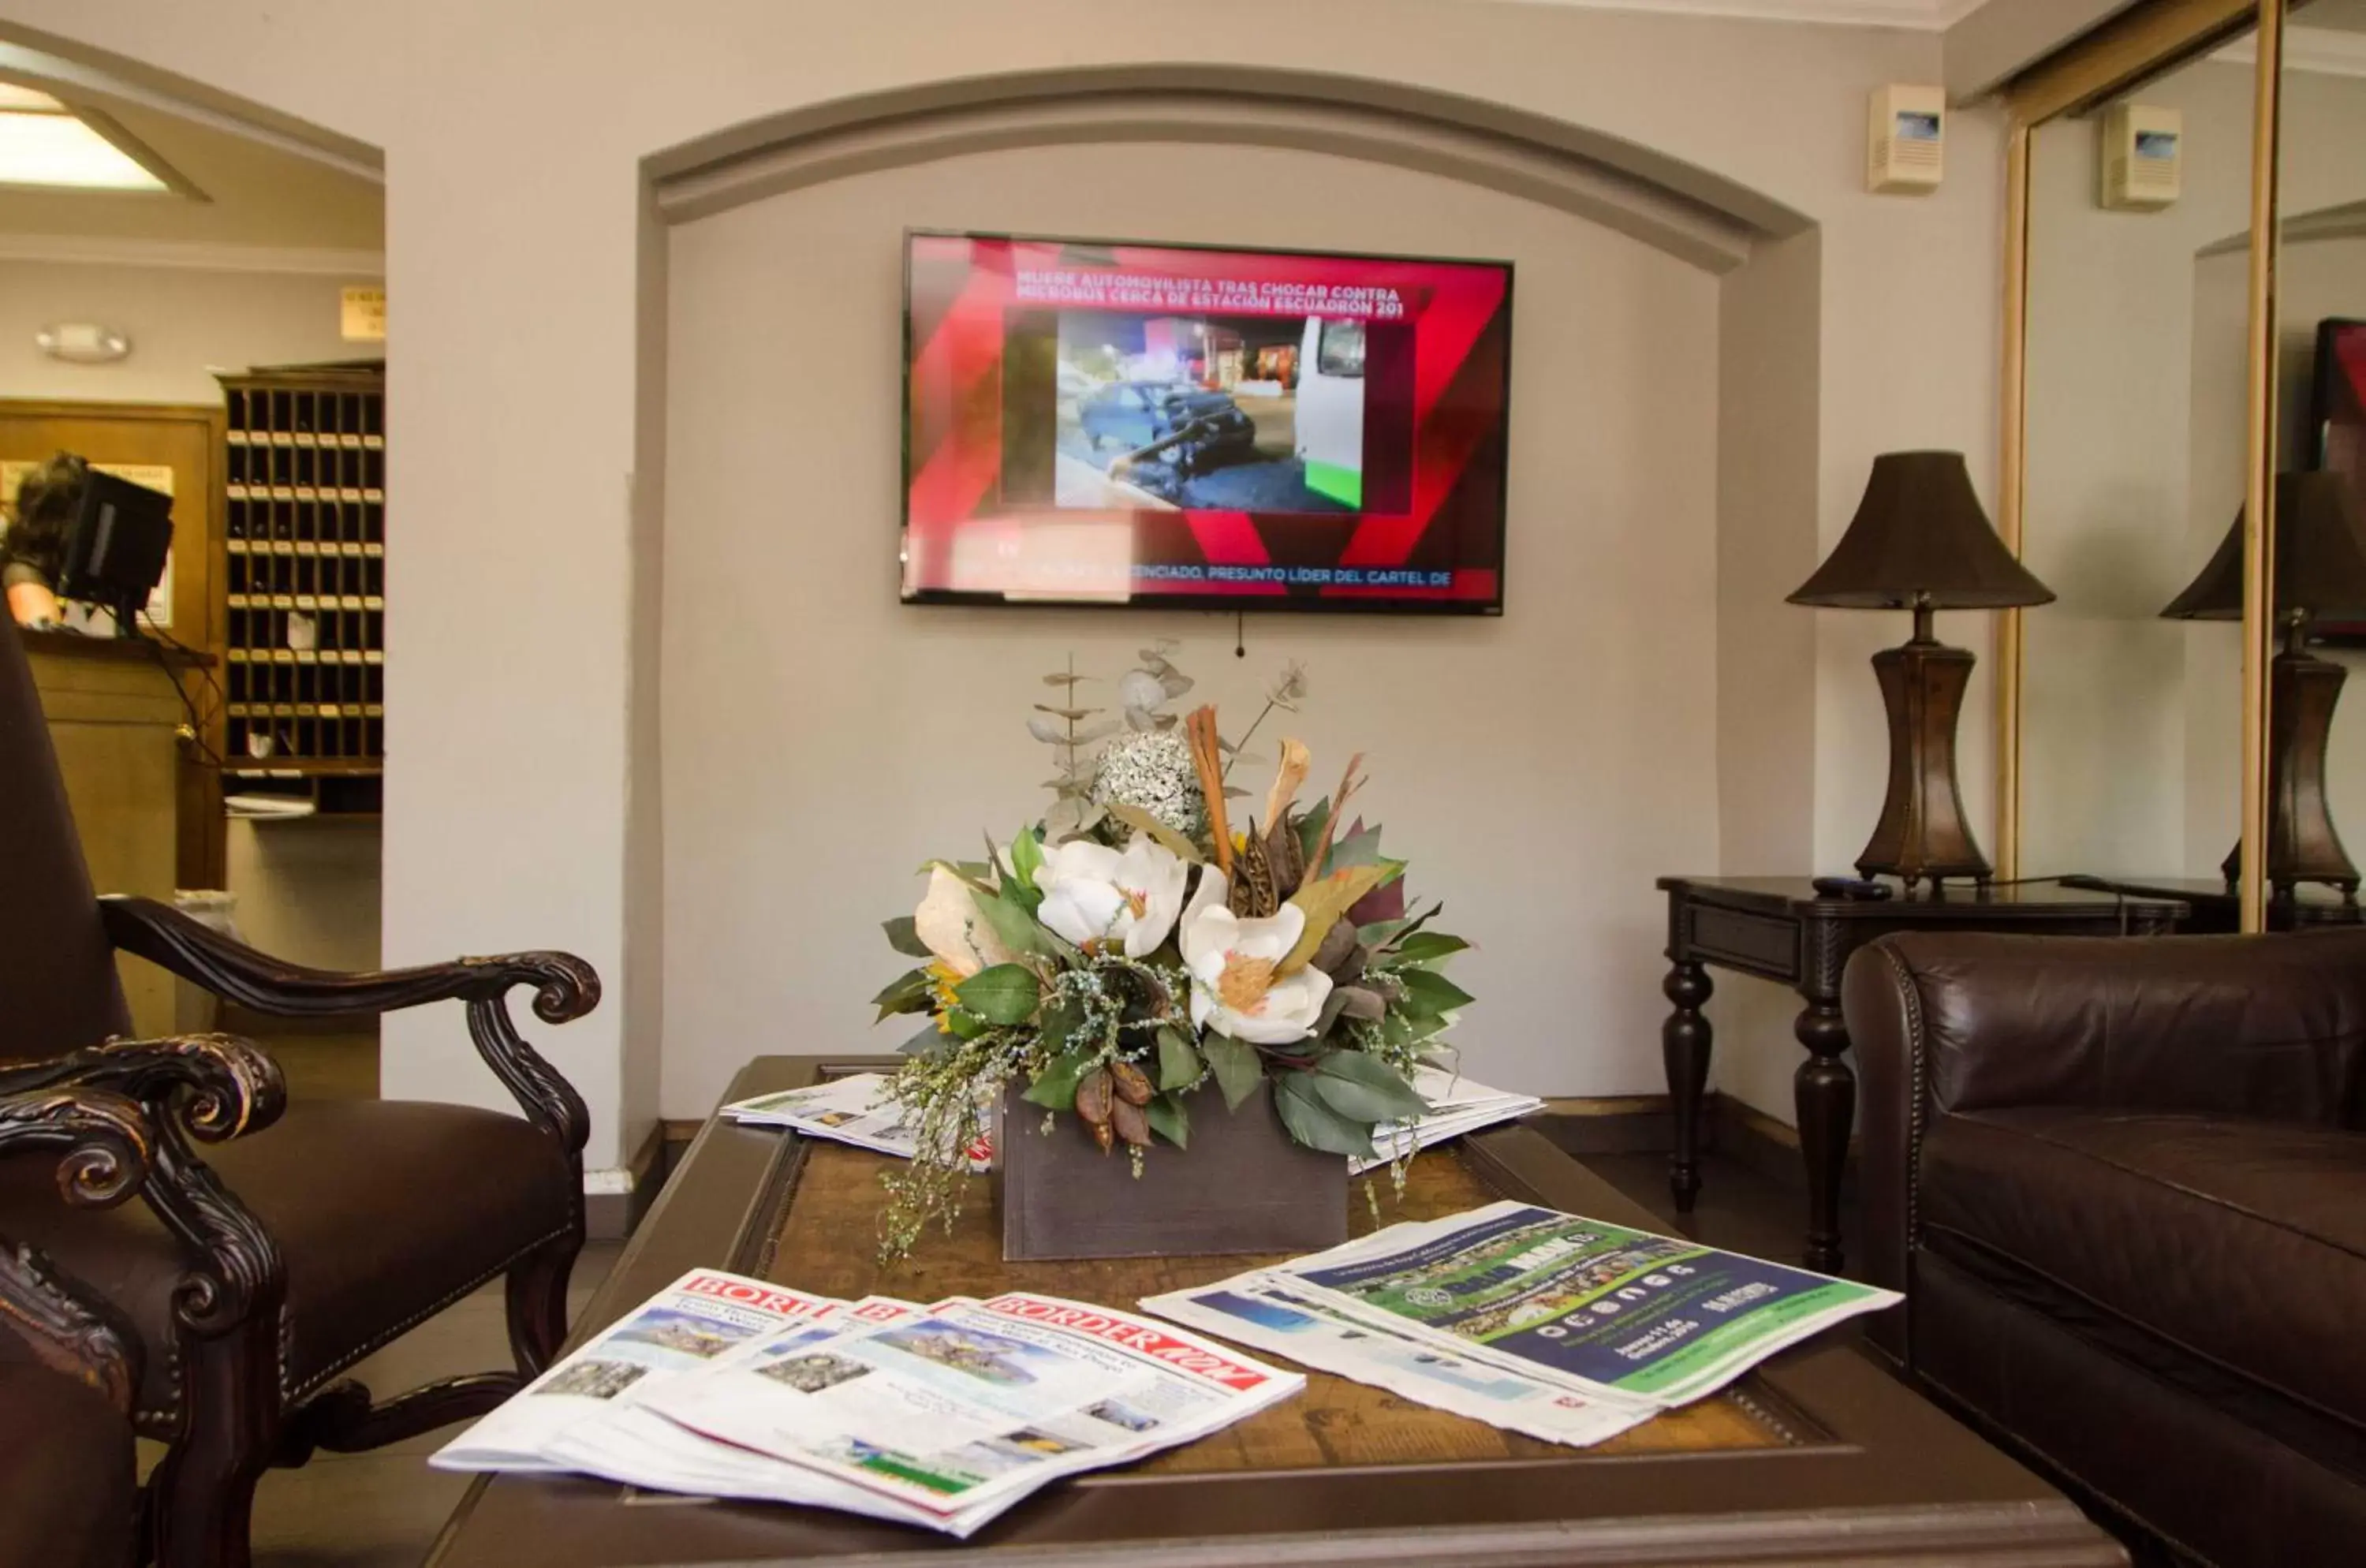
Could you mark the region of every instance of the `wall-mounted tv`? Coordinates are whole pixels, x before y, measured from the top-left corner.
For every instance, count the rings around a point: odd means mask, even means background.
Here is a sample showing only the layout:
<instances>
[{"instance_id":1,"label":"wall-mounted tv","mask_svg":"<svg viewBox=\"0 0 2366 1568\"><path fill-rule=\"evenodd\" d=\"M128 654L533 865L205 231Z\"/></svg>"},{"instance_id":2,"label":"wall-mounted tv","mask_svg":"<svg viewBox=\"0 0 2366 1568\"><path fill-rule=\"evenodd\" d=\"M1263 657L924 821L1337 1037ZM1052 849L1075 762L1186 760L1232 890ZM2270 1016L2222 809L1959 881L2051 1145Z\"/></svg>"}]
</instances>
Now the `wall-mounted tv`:
<instances>
[{"instance_id":1,"label":"wall-mounted tv","mask_svg":"<svg viewBox=\"0 0 2366 1568\"><path fill-rule=\"evenodd\" d=\"M1507 404L1512 268L1504 263L916 231L907 236L907 360L902 596L912 602L1132 604L1190 608L1501 613L1504 598Z\"/></svg>"}]
</instances>

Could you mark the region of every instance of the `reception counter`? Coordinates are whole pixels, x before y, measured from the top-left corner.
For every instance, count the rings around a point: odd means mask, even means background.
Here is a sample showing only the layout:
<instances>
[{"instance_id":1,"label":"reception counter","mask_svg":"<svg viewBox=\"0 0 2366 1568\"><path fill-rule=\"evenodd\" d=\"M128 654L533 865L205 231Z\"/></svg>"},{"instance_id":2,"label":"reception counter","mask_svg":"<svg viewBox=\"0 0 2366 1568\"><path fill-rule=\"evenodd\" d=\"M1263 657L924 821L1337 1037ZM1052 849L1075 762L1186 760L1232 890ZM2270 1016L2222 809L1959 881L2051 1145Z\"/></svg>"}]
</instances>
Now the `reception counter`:
<instances>
[{"instance_id":1,"label":"reception counter","mask_svg":"<svg viewBox=\"0 0 2366 1568\"><path fill-rule=\"evenodd\" d=\"M96 891L134 894L171 902L176 875L177 790L185 714L175 673L190 664L190 657L152 644L36 631L22 634ZM175 1014L173 977L141 960L126 957L118 960L135 1029L142 1036L171 1032Z\"/></svg>"}]
</instances>

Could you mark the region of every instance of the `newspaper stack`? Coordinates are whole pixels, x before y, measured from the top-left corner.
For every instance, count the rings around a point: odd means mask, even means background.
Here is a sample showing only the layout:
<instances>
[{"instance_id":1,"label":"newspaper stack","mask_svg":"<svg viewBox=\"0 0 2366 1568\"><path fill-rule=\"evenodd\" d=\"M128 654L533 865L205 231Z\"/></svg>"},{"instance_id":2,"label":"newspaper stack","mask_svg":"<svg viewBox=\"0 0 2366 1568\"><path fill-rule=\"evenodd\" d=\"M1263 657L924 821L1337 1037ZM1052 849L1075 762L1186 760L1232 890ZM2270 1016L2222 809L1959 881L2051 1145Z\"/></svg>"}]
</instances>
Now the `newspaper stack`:
<instances>
[{"instance_id":1,"label":"newspaper stack","mask_svg":"<svg viewBox=\"0 0 2366 1568\"><path fill-rule=\"evenodd\" d=\"M1903 1300L1890 1292L1512 1201L1438 1220L1396 1224L1335 1249L1141 1303L1152 1313L1428 1404L1550 1441L1584 1447L1716 1390L1774 1353L1843 1320Z\"/></svg>"},{"instance_id":2,"label":"newspaper stack","mask_svg":"<svg viewBox=\"0 0 2366 1568\"><path fill-rule=\"evenodd\" d=\"M576 1472L654 1489L834 1508L966 1536L1050 1481L1128 1461L1220 1429L1299 1392L1305 1379L1150 1318L1029 1292L921 1304L879 1297L844 1303L716 1270L696 1269L604 1331L434 1455L433 1466L465 1472Z\"/></svg>"},{"instance_id":3,"label":"newspaper stack","mask_svg":"<svg viewBox=\"0 0 2366 1568\"><path fill-rule=\"evenodd\" d=\"M1374 1155L1349 1156L1351 1176L1483 1127L1517 1119L1543 1108L1542 1099L1496 1089L1437 1067L1425 1066L1416 1069L1411 1087L1431 1108L1431 1113L1410 1123L1383 1123L1373 1129Z\"/></svg>"},{"instance_id":4,"label":"newspaper stack","mask_svg":"<svg viewBox=\"0 0 2366 1568\"><path fill-rule=\"evenodd\" d=\"M915 1158L918 1140L904 1122L904 1108L887 1094L889 1077L876 1072L851 1075L805 1088L760 1096L723 1106L721 1113L742 1124L786 1126L808 1136L832 1139L900 1158ZM981 1135L969 1149L970 1168L980 1172L992 1167L991 1139Z\"/></svg>"}]
</instances>

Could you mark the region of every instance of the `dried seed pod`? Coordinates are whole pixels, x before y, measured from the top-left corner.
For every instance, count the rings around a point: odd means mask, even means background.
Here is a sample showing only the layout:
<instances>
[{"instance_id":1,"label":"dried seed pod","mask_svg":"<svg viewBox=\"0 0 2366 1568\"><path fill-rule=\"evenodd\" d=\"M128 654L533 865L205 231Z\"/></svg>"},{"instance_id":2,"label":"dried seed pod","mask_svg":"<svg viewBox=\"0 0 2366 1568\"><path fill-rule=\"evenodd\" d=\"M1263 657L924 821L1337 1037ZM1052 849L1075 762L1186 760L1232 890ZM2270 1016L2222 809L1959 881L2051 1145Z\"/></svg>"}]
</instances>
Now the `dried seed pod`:
<instances>
[{"instance_id":1,"label":"dried seed pod","mask_svg":"<svg viewBox=\"0 0 2366 1568\"><path fill-rule=\"evenodd\" d=\"M1109 1070L1112 1077L1115 1093L1120 1102L1135 1107L1145 1106L1155 1093L1155 1087L1140 1067L1132 1063L1121 1061L1110 1064Z\"/></svg>"},{"instance_id":2,"label":"dried seed pod","mask_svg":"<svg viewBox=\"0 0 2366 1568\"><path fill-rule=\"evenodd\" d=\"M1111 1073L1106 1066L1095 1068L1078 1079L1075 1098L1075 1107L1079 1117L1098 1129L1110 1122L1114 1096L1114 1086Z\"/></svg>"},{"instance_id":3,"label":"dried seed pod","mask_svg":"<svg viewBox=\"0 0 2366 1568\"><path fill-rule=\"evenodd\" d=\"M1121 1100L1114 1107L1112 1122L1116 1134L1130 1145L1139 1148L1146 1148L1150 1145L1151 1137L1145 1111L1142 1106Z\"/></svg>"},{"instance_id":4,"label":"dried seed pod","mask_svg":"<svg viewBox=\"0 0 2366 1568\"><path fill-rule=\"evenodd\" d=\"M1091 1133L1099 1149L1106 1155L1112 1151L1114 1140L1111 1123L1108 1122L1090 1122Z\"/></svg>"}]
</instances>

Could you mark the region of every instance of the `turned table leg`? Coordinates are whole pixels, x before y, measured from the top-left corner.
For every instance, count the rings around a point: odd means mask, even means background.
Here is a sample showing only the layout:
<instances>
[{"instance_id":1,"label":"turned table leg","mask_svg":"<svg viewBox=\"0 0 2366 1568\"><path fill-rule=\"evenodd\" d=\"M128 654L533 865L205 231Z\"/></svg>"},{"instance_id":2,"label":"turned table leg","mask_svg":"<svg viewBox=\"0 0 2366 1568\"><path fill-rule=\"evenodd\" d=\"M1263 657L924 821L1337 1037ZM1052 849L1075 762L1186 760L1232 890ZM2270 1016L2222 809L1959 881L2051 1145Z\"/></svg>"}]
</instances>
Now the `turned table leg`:
<instances>
[{"instance_id":1,"label":"turned table leg","mask_svg":"<svg viewBox=\"0 0 2366 1568\"><path fill-rule=\"evenodd\" d=\"M1842 1057L1850 1043L1839 1003L1827 999L1810 999L1795 1022L1795 1036L1810 1055L1795 1075L1795 1106L1808 1183L1809 1218L1805 1261L1809 1269L1836 1274L1843 1264L1839 1189L1853 1124L1856 1077Z\"/></svg>"},{"instance_id":2,"label":"turned table leg","mask_svg":"<svg viewBox=\"0 0 2366 1568\"><path fill-rule=\"evenodd\" d=\"M1714 988L1703 964L1695 961L1676 960L1663 982L1663 993L1674 1008L1662 1027L1663 1062L1671 1100L1673 1124L1673 1149L1670 1162L1670 1188L1679 1213L1691 1212L1700 1185L1698 1164L1699 1113L1708 1069L1713 1031L1701 1010Z\"/></svg>"}]
</instances>

